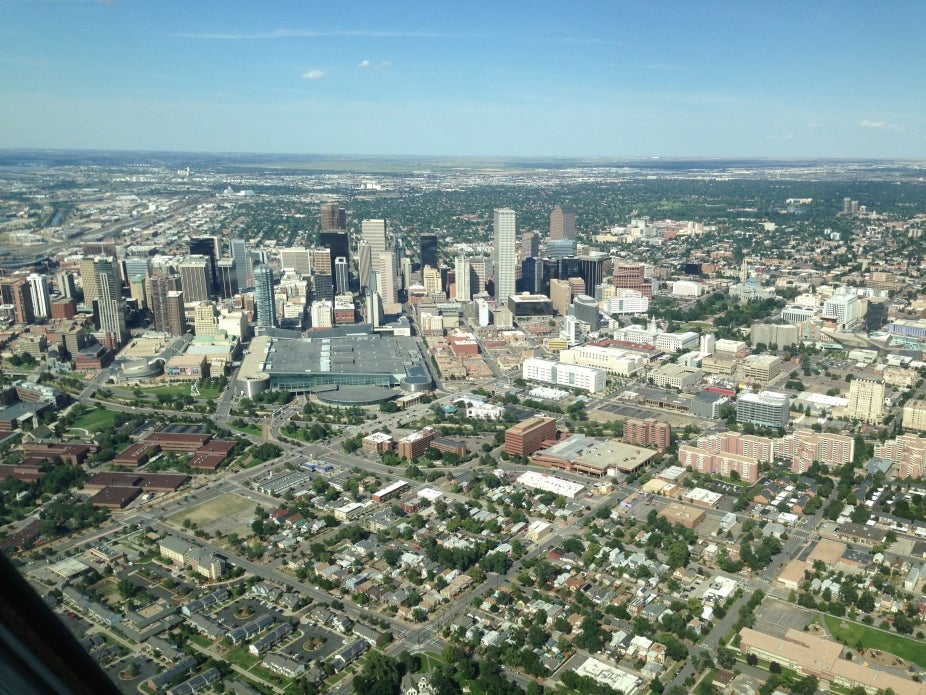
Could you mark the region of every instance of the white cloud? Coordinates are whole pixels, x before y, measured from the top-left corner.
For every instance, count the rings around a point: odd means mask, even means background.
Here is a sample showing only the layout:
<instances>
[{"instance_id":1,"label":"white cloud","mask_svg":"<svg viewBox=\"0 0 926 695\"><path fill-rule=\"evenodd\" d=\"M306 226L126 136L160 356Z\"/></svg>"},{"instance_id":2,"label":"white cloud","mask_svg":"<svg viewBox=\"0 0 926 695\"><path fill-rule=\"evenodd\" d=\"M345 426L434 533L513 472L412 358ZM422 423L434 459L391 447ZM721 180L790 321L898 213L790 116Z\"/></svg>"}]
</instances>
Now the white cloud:
<instances>
[{"instance_id":1,"label":"white cloud","mask_svg":"<svg viewBox=\"0 0 926 695\"><path fill-rule=\"evenodd\" d=\"M358 65L358 67L363 68L367 68L371 66L371 62L368 60L362 60Z\"/></svg>"},{"instance_id":2,"label":"white cloud","mask_svg":"<svg viewBox=\"0 0 926 695\"><path fill-rule=\"evenodd\" d=\"M814 129L823 127L824 123L817 121L813 121L808 124L809 129L810 128L814 128Z\"/></svg>"},{"instance_id":3,"label":"white cloud","mask_svg":"<svg viewBox=\"0 0 926 695\"><path fill-rule=\"evenodd\" d=\"M873 121L868 119L864 119L858 123L859 127L877 129L884 128L888 126L887 122L883 121Z\"/></svg>"},{"instance_id":4,"label":"white cloud","mask_svg":"<svg viewBox=\"0 0 926 695\"><path fill-rule=\"evenodd\" d=\"M358 64L358 68L365 69L383 69L389 67L392 63L389 61L380 61L379 63L375 63L369 60L365 59Z\"/></svg>"},{"instance_id":5,"label":"white cloud","mask_svg":"<svg viewBox=\"0 0 926 695\"><path fill-rule=\"evenodd\" d=\"M320 70L311 70L302 74L301 77L304 80L310 80L315 81L323 79L325 77L325 73Z\"/></svg>"}]
</instances>

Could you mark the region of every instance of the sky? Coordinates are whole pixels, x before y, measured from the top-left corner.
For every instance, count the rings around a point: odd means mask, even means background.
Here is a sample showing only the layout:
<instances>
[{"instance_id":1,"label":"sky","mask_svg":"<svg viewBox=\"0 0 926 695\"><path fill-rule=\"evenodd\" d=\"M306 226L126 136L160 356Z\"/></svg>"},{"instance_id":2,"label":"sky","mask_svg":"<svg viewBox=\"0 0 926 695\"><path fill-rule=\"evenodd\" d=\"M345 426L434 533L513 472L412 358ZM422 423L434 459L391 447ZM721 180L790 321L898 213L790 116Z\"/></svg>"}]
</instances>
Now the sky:
<instances>
[{"instance_id":1,"label":"sky","mask_svg":"<svg viewBox=\"0 0 926 695\"><path fill-rule=\"evenodd\" d=\"M697 1L468 0L461 2L276 1L148 0L0 0L0 148L43 148L337 154L577 157L771 157L926 158L926 3L921 0Z\"/></svg>"}]
</instances>

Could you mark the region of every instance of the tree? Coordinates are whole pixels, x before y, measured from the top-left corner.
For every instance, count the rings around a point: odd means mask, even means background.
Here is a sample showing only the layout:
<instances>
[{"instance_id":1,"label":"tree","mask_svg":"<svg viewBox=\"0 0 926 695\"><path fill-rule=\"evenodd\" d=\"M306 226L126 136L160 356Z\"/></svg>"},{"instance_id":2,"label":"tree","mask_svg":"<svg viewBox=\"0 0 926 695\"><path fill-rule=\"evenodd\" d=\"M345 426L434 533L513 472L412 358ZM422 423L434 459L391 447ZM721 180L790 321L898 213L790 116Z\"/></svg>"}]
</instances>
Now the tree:
<instances>
[{"instance_id":1,"label":"tree","mask_svg":"<svg viewBox=\"0 0 926 695\"><path fill-rule=\"evenodd\" d=\"M122 579L117 583L117 588L121 596L125 599L133 598L137 593L138 589L129 579Z\"/></svg>"},{"instance_id":2,"label":"tree","mask_svg":"<svg viewBox=\"0 0 926 695\"><path fill-rule=\"evenodd\" d=\"M672 543L669 547L667 553L667 563L671 569L685 566L688 562L689 552L687 544L683 541L679 540Z\"/></svg>"},{"instance_id":3,"label":"tree","mask_svg":"<svg viewBox=\"0 0 926 695\"><path fill-rule=\"evenodd\" d=\"M736 657L735 652L725 647L719 647L716 652L717 662L723 669L732 669L736 662Z\"/></svg>"},{"instance_id":4,"label":"tree","mask_svg":"<svg viewBox=\"0 0 926 695\"><path fill-rule=\"evenodd\" d=\"M791 687L791 693L794 695L815 695L818 690L819 682L817 678L813 676L807 676L794 683Z\"/></svg>"},{"instance_id":5,"label":"tree","mask_svg":"<svg viewBox=\"0 0 926 695\"><path fill-rule=\"evenodd\" d=\"M354 680L354 686L355 692L373 695L399 695L401 678L398 660L376 651L371 651L365 659L363 670Z\"/></svg>"}]
</instances>

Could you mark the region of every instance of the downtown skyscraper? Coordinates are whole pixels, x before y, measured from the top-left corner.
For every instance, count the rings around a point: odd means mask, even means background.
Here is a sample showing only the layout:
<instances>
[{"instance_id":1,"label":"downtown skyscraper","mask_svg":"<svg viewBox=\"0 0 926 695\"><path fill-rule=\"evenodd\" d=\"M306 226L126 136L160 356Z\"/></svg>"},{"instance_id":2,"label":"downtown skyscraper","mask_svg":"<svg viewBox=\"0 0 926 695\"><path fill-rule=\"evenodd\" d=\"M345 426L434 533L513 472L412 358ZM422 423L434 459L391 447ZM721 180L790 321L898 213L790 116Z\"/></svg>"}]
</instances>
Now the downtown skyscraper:
<instances>
[{"instance_id":1,"label":"downtown skyscraper","mask_svg":"<svg viewBox=\"0 0 926 695\"><path fill-rule=\"evenodd\" d=\"M276 315L276 306L273 283L273 271L268 265L261 265L254 269L255 291L255 308L257 316L256 326L259 333L264 329L276 327L277 320Z\"/></svg>"},{"instance_id":2,"label":"downtown skyscraper","mask_svg":"<svg viewBox=\"0 0 926 695\"><path fill-rule=\"evenodd\" d=\"M516 214L514 210L506 208L494 210L494 241L492 253L492 258L495 269L495 298L499 305L507 306L508 296L515 294L516 268Z\"/></svg>"}]
</instances>

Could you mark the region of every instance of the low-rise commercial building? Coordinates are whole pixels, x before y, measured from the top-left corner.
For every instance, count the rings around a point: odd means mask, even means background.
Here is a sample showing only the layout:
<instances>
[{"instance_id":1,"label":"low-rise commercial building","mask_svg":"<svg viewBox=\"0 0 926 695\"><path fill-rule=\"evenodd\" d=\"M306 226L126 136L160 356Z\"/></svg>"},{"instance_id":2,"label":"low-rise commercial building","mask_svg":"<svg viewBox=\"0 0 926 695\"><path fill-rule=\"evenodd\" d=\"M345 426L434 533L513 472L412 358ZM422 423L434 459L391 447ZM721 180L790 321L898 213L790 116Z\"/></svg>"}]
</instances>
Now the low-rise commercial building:
<instances>
[{"instance_id":1,"label":"low-rise commercial building","mask_svg":"<svg viewBox=\"0 0 926 695\"><path fill-rule=\"evenodd\" d=\"M583 390L593 393L597 393L605 389L606 379L606 374L604 370L595 368L550 361L536 358L529 358L522 363L522 375L525 379L553 385Z\"/></svg>"}]
</instances>

